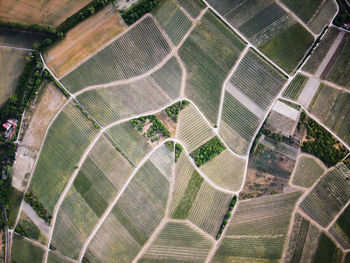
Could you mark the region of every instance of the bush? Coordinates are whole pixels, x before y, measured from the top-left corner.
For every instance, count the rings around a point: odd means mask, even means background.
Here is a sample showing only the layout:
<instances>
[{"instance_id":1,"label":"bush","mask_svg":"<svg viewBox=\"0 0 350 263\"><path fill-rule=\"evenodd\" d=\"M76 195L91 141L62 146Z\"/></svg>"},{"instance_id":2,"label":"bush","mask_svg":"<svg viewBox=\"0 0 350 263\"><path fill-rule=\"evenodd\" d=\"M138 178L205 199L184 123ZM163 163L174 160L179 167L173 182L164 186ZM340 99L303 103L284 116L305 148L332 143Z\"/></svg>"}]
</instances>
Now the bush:
<instances>
[{"instance_id":1,"label":"bush","mask_svg":"<svg viewBox=\"0 0 350 263\"><path fill-rule=\"evenodd\" d=\"M133 24L135 22L145 14L152 11L162 0L140 0L140 1L132 5L132 6L125 10L120 10L120 13L125 22L129 25Z\"/></svg>"},{"instance_id":2,"label":"bush","mask_svg":"<svg viewBox=\"0 0 350 263\"><path fill-rule=\"evenodd\" d=\"M184 100L185 101L178 102L170 106L165 109L166 114L176 123L178 120L178 116L180 111L186 107L188 104L189 106L189 102Z\"/></svg>"},{"instance_id":3,"label":"bush","mask_svg":"<svg viewBox=\"0 0 350 263\"><path fill-rule=\"evenodd\" d=\"M181 145L180 144L176 144L175 147L175 161L176 163L181 154L183 149Z\"/></svg>"},{"instance_id":4,"label":"bush","mask_svg":"<svg viewBox=\"0 0 350 263\"><path fill-rule=\"evenodd\" d=\"M199 167L205 163L212 159L222 152L222 151L226 149L226 148L223 143L222 143L218 137L214 137L203 145L191 153L190 156L194 159L197 166Z\"/></svg>"}]
</instances>

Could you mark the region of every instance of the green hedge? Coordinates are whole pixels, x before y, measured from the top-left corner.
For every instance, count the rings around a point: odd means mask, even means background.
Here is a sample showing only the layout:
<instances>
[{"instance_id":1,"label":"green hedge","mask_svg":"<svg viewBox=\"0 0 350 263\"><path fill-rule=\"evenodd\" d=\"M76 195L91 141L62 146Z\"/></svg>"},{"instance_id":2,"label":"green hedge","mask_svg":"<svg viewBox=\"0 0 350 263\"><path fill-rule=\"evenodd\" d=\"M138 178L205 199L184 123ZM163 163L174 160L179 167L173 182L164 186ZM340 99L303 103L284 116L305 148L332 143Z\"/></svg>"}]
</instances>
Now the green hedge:
<instances>
[{"instance_id":1,"label":"green hedge","mask_svg":"<svg viewBox=\"0 0 350 263\"><path fill-rule=\"evenodd\" d=\"M45 221L49 223L50 225L52 218L51 214L47 211L41 203L34 195L29 189L25 194L24 200L31 206L38 215L40 217Z\"/></svg>"},{"instance_id":2,"label":"green hedge","mask_svg":"<svg viewBox=\"0 0 350 263\"><path fill-rule=\"evenodd\" d=\"M125 22L129 25L133 24L135 22L145 14L152 11L162 0L140 0L127 9L125 10L120 10L120 13Z\"/></svg>"},{"instance_id":3,"label":"green hedge","mask_svg":"<svg viewBox=\"0 0 350 263\"><path fill-rule=\"evenodd\" d=\"M219 138L216 136L210 140L191 153L190 156L194 159L197 166L199 167L202 165L215 157L225 150L226 148Z\"/></svg>"}]
</instances>

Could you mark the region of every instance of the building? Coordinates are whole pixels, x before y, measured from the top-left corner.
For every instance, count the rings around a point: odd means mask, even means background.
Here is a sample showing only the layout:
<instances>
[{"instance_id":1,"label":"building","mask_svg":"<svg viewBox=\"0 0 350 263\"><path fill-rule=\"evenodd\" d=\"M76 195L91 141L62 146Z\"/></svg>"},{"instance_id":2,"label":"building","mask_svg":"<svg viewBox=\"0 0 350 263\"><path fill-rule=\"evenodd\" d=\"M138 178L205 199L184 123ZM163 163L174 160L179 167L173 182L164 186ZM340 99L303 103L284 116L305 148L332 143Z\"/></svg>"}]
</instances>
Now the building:
<instances>
[{"instance_id":1,"label":"building","mask_svg":"<svg viewBox=\"0 0 350 263\"><path fill-rule=\"evenodd\" d=\"M11 140L16 133L16 130L18 121L16 119L10 118L12 119L8 119L6 123L2 124L2 126L5 130L5 137L9 140Z\"/></svg>"}]
</instances>

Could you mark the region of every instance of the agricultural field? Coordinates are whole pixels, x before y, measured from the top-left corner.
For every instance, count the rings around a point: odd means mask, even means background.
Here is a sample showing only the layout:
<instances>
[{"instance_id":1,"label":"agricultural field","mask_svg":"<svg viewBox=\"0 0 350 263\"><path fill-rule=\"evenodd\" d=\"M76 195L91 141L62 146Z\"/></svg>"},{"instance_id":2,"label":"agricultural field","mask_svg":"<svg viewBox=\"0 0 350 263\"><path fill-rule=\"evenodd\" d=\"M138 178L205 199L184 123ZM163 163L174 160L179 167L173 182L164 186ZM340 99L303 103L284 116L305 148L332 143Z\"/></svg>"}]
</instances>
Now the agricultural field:
<instances>
[{"instance_id":1,"label":"agricultural field","mask_svg":"<svg viewBox=\"0 0 350 263\"><path fill-rule=\"evenodd\" d=\"M298 101L298 99L305 86L309 79L309 78L299 73L298 73L291 82L288 86L283 93L283 97L293 100Z\"/></svg>"},{"instance_id":2,"label":"agricultural field","mask_svg":"<svg viewBox=\"0 0 350 263\"><path fill-rule=\"evenodd\" d=\"M183 0L177 0L178 3L194 18L198 17L200 13L206 6L202 1L203 0L195 0L191 1Z\"/></svg>"},{"instance_id":3,"label":"agricultural field","mask_svg":"<svg viewBox=\"0 0 350 263\"><path fill-rule=\"evenodd\" d=\"M44 145L43 145L40 156L37 162L31 183L30 188L34 194L46 209L51 213L53 211L57 201L71 175L74 173L75 168L84 152L90 143L97 134L98 130L94 126L92 122L85 117L77 107L72 103L68 103L59 114L49 129L46 136Z\"/></svg>"},{"instance_id":4,"label":"agricultural field","mask_svg":"<svg viewBox=\"0 0 350 263\"><path fill-rule=\"evenodd\" d=\"M314 38L311 34L280 6L274 0L262 1L250 0L245 2L226 0L223 1L213 0L206 1L225 18L231 26L240 32L254 45L258 48L278 65L288 73L292 73L313 42Z\"/></svg>"},{"instance_id":5,"label":"agricultural field","mask_svg":"<svg viewBox=\"0 0 350 263\"><path fill-rule=\"evenodd\" d=\"M71 261L64 259L55 253L51 252L49 252L48 258L47 262L50 263L71 263Z\"/></svg>"},{"instance_id":6,"label":"agricultural field","mask_svg":"<svg viewBox=\"0 0 350 263\"><path fill-rule=\"evenodd\" d=\"M7 29L7 30L2 28L0 34L0 45L15 46L13 47L26 48L31 49L34 43L38 43L45 39L45 36L38 35L21 32L15 32Z\"/></svg>"},{"instance_id":7,"label":"agricultural field","mask_svg":"<svg viewBox=\"0 0 350 263\"><path fill-rule=\"evenodd\" d=\"M37 225L36 225L24 211L22 211L20 217L19 221L15 229L15 233L16 232L20 235L24 236L37 241L45 245L47 241L47 238L44 233L43 234Z\"/></svg>"},{"instance_id":8,"label":"agricultural field","mask_svg":"<svg viewBox=\"0 0 350 263\"><path fill-rule=\"evenodd\" d=\"M150 161L146 161L134 175L122 194L117 201L109 214L90 243L84 256L90 263L99 262L112 262L116 257L122 262L130 262L138 253L141 248L156 229L165 215L165 210L168 198L170 184L168 180L156 166Z\"/></svg>"},{"instance_id":9,"label":"agricultural field","mask_svg":"<svg viewBox=\"0 0 350 263\"><path fill-rule=\"evenodd\" d=\"M330 237L329 237L324 233L322 233L319 240L317 250L314 258L314 262L329 263L329 262L334 263L341 262L343 257L343 253L342 250L337 247L337 246Z\"/></svg>"},{"instance_id":10,"label":"agricultural field","mask_svg":"<svg viewBox=\"0 0 350 263\"><path fill-rule=\"evenodd\" d=\"M44 251L42 248L35 245L29 241L21 237L16 234L13 235L12 241L11 258L13 263L34 263L32 262L38 263L42 262L42 261L44 257Z\"/></svg>"},{"instance_id":11,"label":"agricultural field","mask_svg":"<svg viewBox=\"0 0 350 263\"><path fill-rule=\"evenodd\" d=\"M295 185L307 188L310 188L325 171L325 167L324 166L319 160L311 156L307 155L301 155L298 159L295 169L293 173L292 183Z\"/></svg>"},{"instance_id":12,"label":"agricultural field","mask_svg":"<svg viewBox=\"0 0 350 263\"><path fill-rule=\"evenodd\" d=\"M62 84L72 92L76 92L88 86L92 86L107 83L118 80L127 79L145 73L164 60L171 50L168 44L162 35L152 18L148 16L139 23L87 60L61 79Z\"/></svg>"},{"instance_id":13,"label":"agricultural field","mask_svg":"<svg viewBox=\"0 0 350 263\"><path fill-rule=\"evenodd\" d=\"M52 240L53 245L63 254L72 258L77 258L84 243L95 225L113 199L120 191L130 176L133 170L129 163L117 150L107 138L103 136L99 139L90 152L73 183L72 187L67 194L59 210L56 223L54 229ZM74 214L73 211L80 211Z\"/></svg>"},{"instance_id":14,"label":"agricultural field","mask_svg":"<svg viewBox=\"0 0 350 263\"><path fill-rule=\"evenodd\" d=\"M206 12L199 23L186 40L179 50L179 54L185 65L187 72L185 95L194 102L213 125L217 123L220 100L222 90L222 86L228 74L244 48L244 42L239 38L221 21L211 12Z\"/></svg>"},{"instance_id":15,"label":"agricultural field","mask_svg":"<svg viewBox=\"0 0 350 263\"><path fill-rule=\"evenodd\" d=\"M347 206L340 216L338 218L334 224L333 224L329 230L330 233L344 249L349 249L350 247L350 227L349 229L350 223L349 221L350 217L350 205L347 205Z\"/></svg>"},{"instance_id":16,"label":"agricultural field","mask_svg":"<svg viewBox=\"0 0 350 263\"><path fill-rule=\"evenodd\" d=\"M301 203L300 207L308 216L314 220L323 227L327 227L331 222L334 218L341 210L346 204L350 198L350 186L349 182L345 180L345 177L338 169L334 168L325 174L322 178L312 190Z\"/></svg>"},{"instance_id":17,"label":"agricultural field","mask_svg":"<svg viewBox=\"0 0 350 263\"><path fill-rule=\"evenodd\" d=\"M61 78L102 48L121 33L126 30L126 26L119 14L115 9L112 4L109 4L93 16L87 19L69 31L67 33L66 37L55 45L45 52L44 57L46 63L57 78Z\"/></svg>"},{"instance_id":18,"label":"agricultural field","mask_svg":"<svg viewBox=\"0 0 350 263\"><path fill-rule=\"evenodd\" d=\"M0 46L0 64L2 69L0 81L0 106L2 106L14 92L16 88L17 82L26 64L25 56L27 55L27 51L19 50L12 48L4 47Z\"/></svg>"},{"instance_id":19,"label":"agricultural field","mask_svg":"<svg viewBox=\"0 0 350 263\"><path fill-rule=\"evenodd\" d=\"M177 133L177 137L184 145L187 151L191 152L198 148L202 145L209 140L214 137L214 133L208 124L203 118L198 111L193 105L188 105L184 110L180 111L179 116L178 126Z\"/></svg>"},{"instance_id":20,"label":"agricultural field","mask_svg":"<svg viewBox=\"0 0 350 263\"><path fill-rule=\"evenodd\" d=\"M62 0L52 0L36 1L34 2L30 0L18 0L14 1L10 0L1 1L0 8L0 20L15 22L19 22L25 24L45 24L57 26L88 4L92 0L82 0L76 1Z\"/></svg>"},{"instance_id":21,"label":"agricultural field","mask_svg":"<svg viewBox=\"0 0 350 263\"><path fill-rule=\"evenodd\" d=\"M179 7L177 3L173 0L166 0L156 7L156 9L152 12L169 37L174 45L177 46L191 27L193 22L189 19L186 15Z\"/></svg>"},{"instance_id":22,"label":"agricultural field","mask_svg":"<svg viewBox=\"0 0 350 263\"><path fill-rule=\"evenodd\" d=\"M138 262L142 263L151 262L179 262L177 261L186 262L204 262L213 244L211 240L191 227L188 223L178 222L173 222L169 221L164 227Z\"/></svg>"},{"instance_id":23,"label":"agricultural field","mask_svg":"<svg viewBox=\"0 0 350 263\"><path fill-rule=\"evenodd\" d=\"M337 7L334 1L322 0L305 1L299 0L281 0L281 2L300 18L315 34L319 34L325 26L329 24L337 12Z\"/></svg>"},{"instance_id":24,"label":"agricultural field","mask_svg":"<svg viewBox=\"0 0 350 263\"><path fill-rule=\"evenodd\" d=\"M309 108L309 111L314 115L321 120L321 122L331 129L341 138L348 144L350 144L350 132L349 128L350 120L350 104L348 103L350 99L350 93L336 89L326 85L321 85L318 92L315 95Z\"/></svg>"},{"instance_id":25,"label":"agricultural field","mask_svg":"<svg viewBox=\"0 0 350 263\"><path fill-rule=\"evenodd\" d=\"M83 92L77 98L98 122L102 125L108 125L121 119L159 109L171 103L171 100L176 98L180 95L182 71L178 61L173 57L165 63L163 67L148 76L127 84L108 87L100 87Z\"/></svg>"}]
</instances>

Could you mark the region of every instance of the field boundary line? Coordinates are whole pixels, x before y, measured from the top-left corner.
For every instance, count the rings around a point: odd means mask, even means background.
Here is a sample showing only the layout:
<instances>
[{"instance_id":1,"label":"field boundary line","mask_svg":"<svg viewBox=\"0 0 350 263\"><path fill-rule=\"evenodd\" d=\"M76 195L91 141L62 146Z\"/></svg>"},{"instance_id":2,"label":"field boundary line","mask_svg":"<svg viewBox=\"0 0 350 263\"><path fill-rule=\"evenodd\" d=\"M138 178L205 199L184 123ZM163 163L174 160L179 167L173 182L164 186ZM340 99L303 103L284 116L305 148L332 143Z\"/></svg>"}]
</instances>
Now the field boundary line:
<instances>
[{"instance_id":1,"label":"field boundary line","mask_svg":"<svg viewBox=\"0 0 350 263\"><path fill-rule=\"evenodd\" d=\"M172 171L172 175L170 184L169 191L168 199L165 214L165 218L170 218L170 209L173 197L173 193L175 188L176 166L175 157L176 159L176 143L177 142L173 141L174 145L173 156Z\"/></svg>"},{"instance_id":2,"label":"field boundary line","mask_svg":"<svg viewBox=\"0 0 350 263\"><path fill-rule=\"evenodd\" d=\"M31 52L37 51L29 48L25 48L13 46L10 45L0 44L0 47L8 48L13 49L26 51Z\"/></svg>"},{"instance_id":3,"label":"field boundary line","mask_svg":"<svg viewBox=\"0 0 350 263\"><path fill-rule=\"evenodd\" d=\"M71 187L83 164L88 155L103 133L104 131L103 129L98 132L98 133L85 150L78 163L79 168L74 171L61 194L60 197L55 206L54 212L52 218L52 222L48 240L48 249L51 244L52 238L55 228L56 221L61 205L65 199L66 196ZM46 251L44 263L45 262L46 263L48 259L49 249Z\"/></svg>"},{"instance_id":4,"label":"field boundary line","mask_svg":"<svg viewBox=\"0 0 350 263\"><path fill-rule=\"evenodd\" d=\"M99 48L99 49L92 53L87 57L83 59L73 67L66 73L62 75L59 79L62 79L80 66L92 57L94 56L105 48L112 43L134 28L135 26L139 24L148 17L151 14L147 13L130 26L127 26L125 30L120 33L113 38L108 41Z\"/></svg>"},{"instance_id":5,"label":"field boundary line","mask_svg":"<svg viewBox=\"0 0 350 263\"><path fill-rule=\"evenodd\" d=\"M327 231L331 230L330 229L334 224L337 220L342 214L345 210L350 204L350 198L348 201L341 210L337 213L333 219L326 228Z\"/></svg>"},{"instance_id":6,"label":"field boundary line","mask_svg":"<svg viewBox=\"0 0 350 263\"><path fill-rule=\"evenodd\" d=\"M24 190L24 195L29 188L32 178L36 169L37 164L40 156L41 156L41 152L46 140L46 138L50 129L52 125L55 121L59 115L68 104L70 103L71 99L67 99L66 101L57 112L53 118L50 122L46 129L45 133L42 139L39 151L38 150L37 155L32 169L31 174L29 178L26 186ZM23 196L16 219L14 226L12 230L14 230L16 227L19 221L24 201L24 196Z\"/></svg>"},{"instance_id":7,"label":"field boundary line","mask_svg":"<svg viewBox=\"0 0 350 263\"><path fill-rule=\"evenodd\" d=\"M287 14L291 16L300 24L313 36L314 40L315 41L318 35L311 31L311 30L296 14L281 2L279 1L281 0L275 0L275 1Z\"/></svg>"},{"instance_id":8,"label":"field boundary line","mask_svg":"<svg viewBox=\"0 0 350 263\"><path fill-rule=\"evenodd\" d=\"M113 198L113 200L108 206L104 213L95 226L93 230L90 234L88 238L84 243L83 247L81 250L78 261L81 262L88 247L88 246L106 219L113 209L115 205L123 194L126 189L129 185L132 180L143 165L148 161L152 154L162 146L168 141L170 141L173 139L167 139L162 142L162 143L158 145L154 148L148 153L147 153L129 177L128 179L117 195Z\"/></svg>"},{"instance_id":9,"label":"field boundary line","mask_svg":"<svg viewBox=\"0 0 350 263\"><path fill-rule=\"evenodd\" d=\"M219 133L221 122L222 112L223 108L225 92L226 91L226 87L230 79L233 75L238 67L245 56L249 51L250 48L248 44L242 51L240 55L234 65L231 69L223 83L221 92L219 108L217 119L217 130Z\"/></svg>"},{"instance_id":10,"label":"field boundary line","mask_svg":"<svg viewBox=\"0 0 350 263\"><path fill-rule=\"evenodd\" d=\"M150 18L151 18L160 32L163 37L166 41L170 48L172 52L176 50L176 46L173 43L163 27L162 27L160 23L153 14L154 13L149 13Z\"/></svg>"},{"instance_id":11,"label":"field boundary line","mask_svg":"<svg viewBox=\"0 0 350 263\"><path fill-rule=\"evenodd\" d=\"M137 263L140 258L146 253L148 249L152 244L159 234L164 228L169 221L167 217L163 217L162 221L161 222L157 227L156 229L148 239L132 262L135 263Z\"/></svg>"},{"instance_id":12,"label":"field boundary line","mask_svg":"<svg viewBox=\"0 0 350 263\"><path fill-rule=\"evenodd\" d=\"M269 58L256 47L241 33L227 21L225 17L224 17L211 6L206 0L202 0L209 8L210 9L229 27L242 39L247 43L261 56L271 64L278 69L284 74L287 76L291 76L286 72L279 66Z\"/></svg>"}]
</instances>

